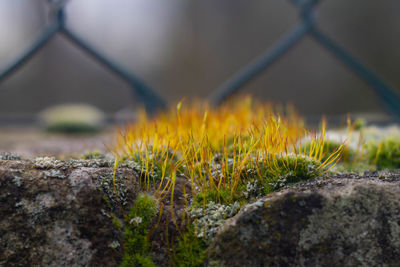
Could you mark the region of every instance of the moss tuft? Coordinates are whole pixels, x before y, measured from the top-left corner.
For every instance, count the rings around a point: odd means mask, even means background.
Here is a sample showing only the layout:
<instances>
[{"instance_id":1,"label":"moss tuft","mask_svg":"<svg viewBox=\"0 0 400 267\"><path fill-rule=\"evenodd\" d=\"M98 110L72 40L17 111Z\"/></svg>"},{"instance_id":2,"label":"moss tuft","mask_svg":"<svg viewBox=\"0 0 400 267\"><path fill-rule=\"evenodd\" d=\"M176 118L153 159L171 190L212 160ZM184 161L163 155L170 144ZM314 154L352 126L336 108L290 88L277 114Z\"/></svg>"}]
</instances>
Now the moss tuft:
<instances>
[{"instance_id":1,"label":"moss tuft","mask_svg":"<svg viewBox=\"0 0 400 267\"><path fill-rule=\"evenodd\" d=\"M206 258L206 250L207 246L205 242L200 238L196 236L194 228L189 225L187 231L180 236L174 256L174 261L173 265L176 266L182 267L186 266L191 267L197 267L204 266L204 261Z\"/></svg>"},{"instance_id":2,"label":"moss tuft","mask_svg":"<svg viewBox=\"0 0 400 267\"><path fill-rule=\"evenodd\" d=\"M120 266L155 266L155 265L150 256L151 250L151 245L148 236L152 219L157 215L157 205L156 201L152 196L144 194L139 194L135 202L135 205L125 219L124 236L123 246L124 252L123 258Z\"/></svg>"},{"instance_id":3,"label":"moss tuft","mask_svg":"<svg viewBox=\"0 0 400 267\"><path fill-rule=\"evenodd\" d=\"M377 169L395 169L400 168L400 137L390 137L378 143L373 141L369 142L366 146L368 153L369 162L376 165Z\"/></svg>"},{"instance_id":4,"label":"moss tuft","mask_svg":"<svg viewBox=\"0 0 400 267\"><path fill-rule=\"evenodd\" d=\"M89 152L83 155L81 158L86 160L97 159L105 159L105 155L101 153L98 151L91 151L93 152Z\"/></svg>"}]
</instances>

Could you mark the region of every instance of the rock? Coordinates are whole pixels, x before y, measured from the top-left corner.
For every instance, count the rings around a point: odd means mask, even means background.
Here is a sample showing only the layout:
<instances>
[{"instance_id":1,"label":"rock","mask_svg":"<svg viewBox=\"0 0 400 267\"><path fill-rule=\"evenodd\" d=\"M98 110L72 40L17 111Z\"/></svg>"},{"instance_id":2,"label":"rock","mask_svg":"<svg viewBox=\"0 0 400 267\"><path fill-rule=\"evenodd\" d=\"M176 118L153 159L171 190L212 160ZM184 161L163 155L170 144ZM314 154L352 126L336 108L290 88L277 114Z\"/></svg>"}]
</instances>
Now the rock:
<instances>
[{"instance_id":1,"label":"rock","mask_svg":"<svg viewBox=\"0 0 400 267\"><path fill-rule=\"evenodd\" d=\"M119 168L116 175L118 200L115 195L112 181L113 165L105 161L93 160L88 161L82 160L60 161L49 158L39 158L33 161L7 160L0 160L0 266L115 266L121 257L122 232L113 226L112 217L123 218L123 210L131 207L140 188L138 175L133 170L126 168Z\"/></svg>"},{"instance_id":2,"label":"rock","mask_svg":"<svg viewBox=\"0 0 400 267\"><path fill-rule=\"evenodd\" d=\"M237 215L230 219L220 228L209 249L208 266L398 266L400 259L400 179L398 178L382 179L378 177L368 178L327 178L297 185L295 187L271 194L243 207Z\"/></svg>"}]
</instances>

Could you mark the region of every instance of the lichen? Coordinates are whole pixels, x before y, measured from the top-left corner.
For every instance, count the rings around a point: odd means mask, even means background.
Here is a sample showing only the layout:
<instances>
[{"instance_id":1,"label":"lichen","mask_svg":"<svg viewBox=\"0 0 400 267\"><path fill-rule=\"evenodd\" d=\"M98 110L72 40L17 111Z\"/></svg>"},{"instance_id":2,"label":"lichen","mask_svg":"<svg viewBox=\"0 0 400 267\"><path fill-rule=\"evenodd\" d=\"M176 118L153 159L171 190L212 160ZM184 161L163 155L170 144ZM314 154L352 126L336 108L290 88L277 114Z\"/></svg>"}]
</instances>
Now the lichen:
<instances>
[{"instance_id":1,"label":"lichen","mask_svg":"<svg viewBox=\"0 0 400 267\"><path fill-rule=\"evenodd\" d=\"M10 153L0 153L0 160L21 160L21 157L18 155Z\"/></svg>"},{"instance_id":2,"label":"lichen","mask_svg":"<svg viewBox=\"0 0 400 267\"><path fill-rule=\"evenodd\" d=\"M238 202L228 205L219 204L211 201L206 204L205 208L201 206L189 209L189 213L190 217L194 220L193 224L197 237L202 238L208 242L214 237L217 232L219 228L225 221L227 219L233 216L238 212L240 205Z\"/></svg>"},{"instance_id":3,"label":"lichen","mask_svg":"<svg viewBox=\"0 0 400 267\"><path fill-rule=\"evenodd\" d=\"M50 169L59 167L62 163L60 160L57 160L53 157L38 157L33 160L33 167L37 169Z\"/></svg>"},{"instance_id":4,"label":"lichen","mask_svg":"<svg viewBox=\"0 0 400 267\"><path fill-rule=\"evenodd\" d=\"M18 176L14 176L13 181L14 184L18 187L20 187L23 183L22 178Z\"/></svg>"},{"instance_id":5,"label":"lichen","mask_svg":"<svg viewBox=\"0 0 400 267\"><path fill-rule=\"evenodd\" d=\"M248 181L246 185L246 190L245 188L244 195L247 200L249 200L254 199L262 196L263 194L264 189L262 185L258 180L253 180L255 181Z\"/></svg>"},{"instance_id":6,"label":"lichen","mask_svg":"<svg viewBox=\"0 0 400 267\"><path fill-rule=\"evenodd\" d=\"M54 178L65 179L66 177L66 176L62 171L55 169L51 169L53 170L45 171L43 172L45 176L45 178Z\"/></svg>"},{"instance_id":7,"label":"lichen","mask_svg":"<svg viewBox=\"0 0 400 267\"><path fill-rule=\"evenodd\" d=\"M113 175L111 172L106 174L101 174L97 177L100 181L101 185L100 189L105 193L109 201L108 205L115 205L120 204L124 206L128 205L128 189L125 185L123 181L124 177L120 175L116 174L115 184L117 192L115 192L115 190L113 180Z\"/></svg>"}]
</instances>

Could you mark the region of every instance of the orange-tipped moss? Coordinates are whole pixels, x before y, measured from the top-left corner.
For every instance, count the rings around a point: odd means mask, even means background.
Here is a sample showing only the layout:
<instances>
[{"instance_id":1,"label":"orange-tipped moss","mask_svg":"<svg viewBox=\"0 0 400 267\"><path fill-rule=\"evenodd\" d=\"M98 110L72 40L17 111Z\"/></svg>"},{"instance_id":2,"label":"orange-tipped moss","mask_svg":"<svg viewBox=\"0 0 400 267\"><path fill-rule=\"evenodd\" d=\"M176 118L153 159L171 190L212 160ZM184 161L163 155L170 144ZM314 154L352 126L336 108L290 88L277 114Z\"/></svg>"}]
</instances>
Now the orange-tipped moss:
<instances>
[{"instance_id":1,"label":"orange-tipped moss","mask_svg":"<svg viewBox=\"0 0 400 267\"><path fill-rule=\"evenodd\" d=\"M116 159L115 169L119 162L126 159L133 161L132 166L140 173L143 190L147 190L151 188L155 197L161 201L168 198L172 210L174 206L174 194L178 177L186 179L190 182L192 199L187 201L185 192L185 204L191 203L186 217L180 220L186 222L180 231L174 211L171 211L171 218L179 233L177 245L171 243L172 252L176 245L176 251L170 255L172 263L178 266L202 266L207 241L204 237L212 238L214 232L205 233L206 225L201 230L199 225L210 220L201 220L203 211L207 217L206 210L213 210L217 207L232 211L229 216L233 216L241 204L290 184L320 176L334 166L341 156L343 149L343 144L333 151L325 152L325 122L319 134L305 130L303 122L292 108L276 109L270 105L263 105L249 98L238 99L214 109L203 103L193 103L187 106L180 103L174 108L151 119L142 111L138 121L127 126L118 139L117 146L111 149ZM126 258L130 260L133 254L128 251ZM224 217L213 224L220 225ZM168 225L165 232L168 234Z\"/></svg>"},{"instance_id":2,"label":"orange-tipped moss","mask_svg":"<svg viewBox=\"0 0 400 267\"><path fill-rule=\"evenodd\" d=\"M243 187L249 178L264 183L280 177L283 173L292 171L293 175L298 175L299 161L304 164L306 157L308 164L315 164L313 177L329 170L339 159L343 150L342 146L329 155L324 154L325 132L325 124L323 124L320 134L310 133L304 128L302 120L291 108L286 109L283 115L276 114L274 108L270 105L262 105L248 97L242 100L238 99L215 109L209 108L207 104L195 103L185 106L180 102L176 107L154 118L149 118L143 111L137 122L127 126L125 131L121 133L116 147L113 152L118 158L127 157L140 163L144 188L148 190L151 182L156 180L160 182L155 194L161 197L174 188L175 174L187 178L192 183L192 195L201 194L205 195L211 191L215 191L218 199L220 192L229 190L232 200L238 189ZM306 146L304 139L309 140Z\"/></svg>"}]
</instances>

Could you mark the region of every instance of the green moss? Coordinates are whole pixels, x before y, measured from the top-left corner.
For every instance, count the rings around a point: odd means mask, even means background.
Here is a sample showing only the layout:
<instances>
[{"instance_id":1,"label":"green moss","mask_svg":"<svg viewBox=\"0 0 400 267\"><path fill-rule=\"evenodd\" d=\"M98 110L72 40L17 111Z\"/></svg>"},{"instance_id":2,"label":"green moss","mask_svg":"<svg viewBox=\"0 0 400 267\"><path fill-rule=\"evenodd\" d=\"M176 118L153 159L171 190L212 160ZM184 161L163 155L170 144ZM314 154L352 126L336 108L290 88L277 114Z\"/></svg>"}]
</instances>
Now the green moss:
<instances>
[{"instance_id":1,"label":"green moss","mask_svg":"<svg viewBox=\"0 0 400 267\"><path fill-rule=\"evenodd\" d=\"M361 130L363 127L364 129L367 123L365 119L361 118L360 118L356 120L355 120L353 124L354 129L357 130Z\"/></svg>"},{"instance_id":2,"label":"green moss","mask_svg":"<svg viewBox=\"0 0 400 267\"><path fill-rule=\"evenodd\" d=\"M134 168L139 172L141 176L148 175L152 182L160 181L162 177L162 173L163 165L166 164L165 177L171 177L172 169L176 166L179 159L177 155L174 155L174 152L170 149L169 154L166 160L165 155L161 155L161 153L156 153L148 152L148 154L142 153L143 154L136 153L135 155L128 158L127 157L120 159L119 164L120 166L133 165L129 163L134 163L135 167ZM184 169L182 166L178 168L175 168L175 170L178 175L184 173ZM146 163L145 159L148 159L148 162ZM148 149L151 150L151 147Z\"/></svg>"},{"instance_id":3,"label":"green moss","mask_svg":"<svg viewBox=\"0 0 400 267\"><path fill-rule=\"evenodd\" d=\"M100 129L98 127L88 124L76 122L58 122L60 123L55 123L47 126L45 130L49 132L66 133L91 133L98 132Z\"/></svg>"},{"instance_id":4,"label":"green moss","mask_svg":"<svg viewBox=\"0 0 400 267\"><path fill-rule=\"evenodd\" d=\"M376 170L376 166L368 163L363 160L362 161L354 162L342 162L338 163L335 167L335 172L356 172L358 173L367 171L371 171L371 172Z\"/></svg>"},{"instance_id":5,"label":"green moss","mask_svg":"<svg viewBox=\"0 0 400 267\"><path fill-rule=\"evenodd\" d=\"M106 156L98 151L92 151L87 153L82 156L81 157L81 158L86 160L95 159L104 159L105 157Z\"/></svg>"},{"instance_id":6,"label":"green moss","mask_svg":"<svg viewBox=\"0 0 400 267\"><path fill-rule=\"evenodd\" d=\"M180 236L179 239L176 250L175 250L173 266L186 267L184 266L193 267L197 267L204 266L204 261L206 257L206 250L207 246L205 242L201 239L196 236L193 226L188 226L187 231Z\"/></svg>"},{"instance_id":7,"label":"green moss","mask_svg":"<svg viewBox=\"0 0 400 267\"><path fill-rule=\"evenodd\" d=\"M281 188L287 185L316 178L322 174L321 168L319 170L320 163L313 159L305 156L290 154L286 155L281 155L259 162L260 167L258 171L250 168L247 172L247 180L254 180L259 179L260 174L263 180L259 180L262 185L265 195Z\"/></svg>"},{"instance_id":8,"label":"green moss","mask_svg":"<svg viewBox=\"0 0 400 267\"><path fill-rule=\"evenodd\" d=\"M238 201L242 205L249 201L268 194L281 188L287 185L294 184L298 182L312 179L321 175L322 171L319 167L321 163L311 158L300 155L289 154L287 155L276 155L266 160L259 160L258 165L258 170L255 168L256 164L250 163L248 165L241 175L239 183L232 191L227 184L217 190L213 189L197 194L194 198L192 204L193 207L203 206L211 201L217 203L228 205Z\"/></svg>"},{"instance_id":9,"label":"green moss","mask_svg":"<svg viewBox=\"0 0 400 267\"><path fill-rule=\"evenodd\" d=\"M110 215L112 218L112 223L115 228L119 230L121 230L123 226L121 221L117 218L115 216L112 212Z\"/></svg>"},{"instance_id":10,"label":"green moss","mask_svg":"<svg viewBox=\"0 0 400 267\"><path fill-rule=\"evenodd\" d=\"M123 258L120 266L155 266L150 256L151 246L148 236L152 219L157 215L157 205L156 201L152 196L144 194L140 194L135 201L135 205L125 219L124 236L123 246L124 252Z\"/></svg>"},{"instance_id":11,"label":"green moss","mask_svg":"<svg viewBox=\"0 0 400 267\"><path fill-rule=\"evenodd\" d=\"M327 160L329 156L339 149L342 144L344 147L342 153L341 161L344 162L349 162L353 161L356 155L356 152L347 145L343 143L332 140L325 140L323 148L323 154L322 152L321 162ZM309 152L310 150L310 146L308 143L306 146L306 156Z\"/></svg>"},{"instance_id":12,"label":"green moss","mask_svg":"<svg viewBox=\"0 0 400 267\"><path fill-rule=\"evenodd\" d=\"M235 196L231 196L230 191L227 189L222 188L219 191L215 190L210 190L206 192L200 193L195 196L193 200L192 206L196 207L198 206L202 206L207 203L211 201L218 203L224 204L228 204L238 200L238 197L234 195Z\"/></svg>"},{"instance_id":13,"label":"green moss","mask_svg":"<svg viewBox=\"0 0 400 267\"><path fill-rule=\"evenodd\" d=\"M106 204L107 208L110 208L111 210L111 206L112 207L109 199L107 199L109 198L105 196L104 195L102 199L105 204ZM102 190L100 186L99 190Z\"/></svg>"},{"instance_id":14,"label":"green moss","mask_svg":"<svg viewBox=\"0 0 400 267\"><path fill-rule=\"evenodd\" d=\"M377 169L395 169L400 168L400 137L390 137L380 142L370 141L366 146L367 151L368 155L369 163L376 165Z\"/></svg>"}]
</instances>

